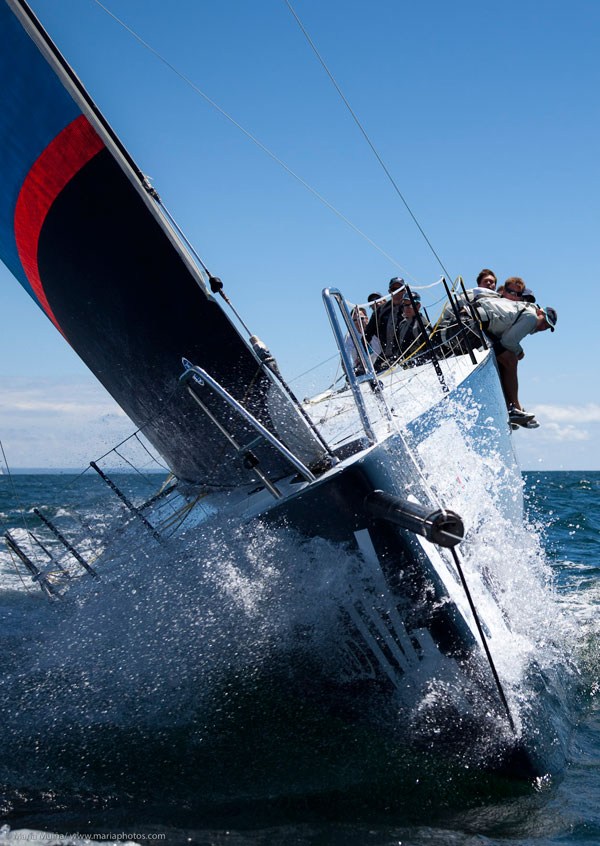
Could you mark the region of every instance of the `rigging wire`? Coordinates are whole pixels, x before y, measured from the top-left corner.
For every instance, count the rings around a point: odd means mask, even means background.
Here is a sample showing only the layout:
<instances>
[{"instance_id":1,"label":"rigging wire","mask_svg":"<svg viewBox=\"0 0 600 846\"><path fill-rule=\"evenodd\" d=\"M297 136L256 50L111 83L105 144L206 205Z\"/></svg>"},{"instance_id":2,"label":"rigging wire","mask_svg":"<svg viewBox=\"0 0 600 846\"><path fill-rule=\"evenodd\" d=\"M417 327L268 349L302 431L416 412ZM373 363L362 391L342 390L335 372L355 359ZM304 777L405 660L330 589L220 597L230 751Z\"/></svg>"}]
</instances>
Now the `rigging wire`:
<instances>
[{"instance_id":1,"label":"rigging wire","mask_svg":"<svg viewBox=\"0 0 600 846\"><path fill-rule=\"evenodd\" d=\"M331 356L297 375L288 380L291 383L301 378L311 372L323 366L333 360L339 358L339 353L337 352Z\"/></svg>"},{"instance_id":2,"label":"rigging wire","mask_svg":"<svg viewBox=\"0 0 600 846\"><path fill-rule=\"evenodd\" d=\"M408 271L367 235L354 224L349 219L287 165L275 154L226 112L186 76L173 65L124 22L98 0L92 0L141 44L147 49L224 117L240 130L250 140L308 190L318 199L372 246L413 281L418 282Z\"/></svg>"},{"instance_id":3,"label":"rigging wire","mask_svg":"<svg viewBox=\"0 0 600 846\"><path fill-rule=\"evenodd\" d=\"M21 519L26 533L28 537L32 534L27 523L25 515L25 509L17 492L14 479L7 460L3 444L0 438L0 449L10 482L12 492L14 499L17 504Z\"/></svg>"},{"instance_id":4,"label":"rigging wire","mask_svg":"<svg viewBox=\"0 0 600 846\"><path fill-rule=\"evenodd\" d=\"M0 449L7 474L9 478L13 497L17 505L20 517L23 523L25 533L31 545L31 540L34 536L27 523L25 515L25 509L17 491L12 473L7 460L2 440L0 438ZM7 545L14 568L27 593L32 594L24 580L15 560L12 550L6 540ZM6 536L9 530L3 520L1 524Z\"/></svg>"},{"instance_id":5,"label":"rigging wire","mask_svg":"<svg viewBox=\"0 0 600 846\"><path fill-rule=\"evenodd\" d=\"M138 435L138 430L133 433L133 436L135 439L148 455L153 462L163 470L171 475L171 472L169 467L159 462L155 455L152 454L146 446L141 440Z\"/></svg>"},{"instance_id":6,"label":"rigging wire","mask_svg":"<svg viewBox=\"0 0 600 846\"><path fill-rule=\"evenodd\" d=\"M516 733L516 729L512 714L489 647L482 625L462 568L459 557L453 546L450 551L473 616L486 657L489 665L502 703L505 709L508 721L514 733Z\"/></svg>"},{"instance_id":7,"label":"rigging wire","mask_svg":"<svg viewBox=\"0 0 600 846\"><path fill-rule=\"evenodd\" d=\"M13 566L20 581L25 590L29 595L34 596L34 592L31 591L26 583L23 578L22 574L17 565L14 555L13 550L7 545L7 546Z\"/></svg>"},{"instance_id":8,"label":"rigging wire","mask_svg":"<svg viewBox=\"0 0 600 846\"><path fill-rule=\"evenodd\" d=\"M289 0L285 0L286 4L299 26L318 59L348 110L389 180L398 196L401 200L443 271L447 277L452 278L446 269L442 261L410 207L391 174L349 103L309 35L292 6Z\"/></svg>"}]
</instances>

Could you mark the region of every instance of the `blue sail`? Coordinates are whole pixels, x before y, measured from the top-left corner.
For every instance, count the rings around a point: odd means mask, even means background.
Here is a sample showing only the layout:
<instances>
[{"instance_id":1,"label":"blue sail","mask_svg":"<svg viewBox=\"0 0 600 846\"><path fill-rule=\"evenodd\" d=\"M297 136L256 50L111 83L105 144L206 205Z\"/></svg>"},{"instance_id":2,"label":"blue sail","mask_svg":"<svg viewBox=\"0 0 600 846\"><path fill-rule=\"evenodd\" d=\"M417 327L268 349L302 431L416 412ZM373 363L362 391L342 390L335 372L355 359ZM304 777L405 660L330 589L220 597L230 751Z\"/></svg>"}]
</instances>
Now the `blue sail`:
<instances>
[{"instance_id":1,"label":"blue sail","mask_svg":"<svg viewBox=\"0 0 600 846\"><path fill-rule=\"evenodd\" d=\"M90 369L180 477L191 481L230 485L249 478L235 450L210 419L178 385L182 356L205 369L270 430L276 429L267 406L277 406L278 435L283 441L289 436L308 462L321 452L292 402L260 363L205 286L203 278L161 210L159 202L128 153L28 7L22 0L5 0L0 5L0 63L3 85L0 95L0 179L0 257ZM252 439L241 421L231 422L228 410L215 395L202 398L215 417L225 422L238 443ZM263 469L276 477L290 470L278 453L267 445L257 448Z\"/></svg>"}]
</instances>

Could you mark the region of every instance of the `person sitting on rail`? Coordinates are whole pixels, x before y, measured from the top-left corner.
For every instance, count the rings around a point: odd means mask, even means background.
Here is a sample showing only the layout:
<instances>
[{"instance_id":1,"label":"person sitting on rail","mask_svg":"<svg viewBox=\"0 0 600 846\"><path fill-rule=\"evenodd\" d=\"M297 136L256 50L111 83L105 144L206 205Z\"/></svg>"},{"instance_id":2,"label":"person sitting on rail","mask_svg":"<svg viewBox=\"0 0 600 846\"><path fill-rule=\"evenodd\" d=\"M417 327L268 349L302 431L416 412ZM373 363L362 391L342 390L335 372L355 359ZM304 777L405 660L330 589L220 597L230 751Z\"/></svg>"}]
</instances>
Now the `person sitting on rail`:
<instances>
[{"instance_id":1,"label":"person sitting on rail","mask_svg":"<svg viewBox=\"0 0 600 846\"><path fill-rule=\"evenodd\" d=\"M366 310L362 307L357 306L353 309L351 314L354 325L364 349L373 364L377 360L381 353L381 346L379 340L376 335L372 338L370 343L366 342L365 331L369 320ZM350 333L346 336L344 344L345 350L351 362L356 375L362 375L364 371L357 348Z\"/></svg>"},{"instance_id":2,"label":"person sitting on rail","mask_svg":"<svg viewBox=\"0 0 600 846\"><path fill-rule=\"evenodd\" d=\"M485 295L488 291L496 292L497 279L496 275L491 270L486 268L481 270L476 279L477 284L475 288L472 289L474 297L483 294Z\"/></svg>"},{"instance_id":3,"label":"person sitting on rail","mask_svg":"<svg viewBox=\"0 0 600 846\"><path fill-rule=\"evenodd\" d=\"M444 309L436 327L433 338L434 343L441 344L442 354L446 356L465 354L468 350L468 345L464 337L465 332L470 332L470 342L473 347L481 346L481 342L473 328L469 328L473 323L473 317L470 306L483 297L496 297L500 296L496 290L497 278L493 271L487 268L480 271L477 277L477 286L466 291L466 297L463 293L454 296L454 305L449 302ZM460 318L464 325L462 331L456 316L456 311L460 313Z\"/></svg>"},{"instance_id":4,"label":"person sitting on rail","mask_svg":"<svg viewBox=\"0 0 600 846\"><path fill-rule=\"evenodd\" d=\"M525 355L520 343L525 336L549 329L554 332L557 320L557 312L551 307L537 308L532 304L512 301L505 297L493 298L483 297L476 302L475 308L481 321L483 330L492 342L498 365L502 387L508 410L510 423L533 428L538 426L533 415L523 411L518 398L517 364Z\"/></svg>"},{"instance_id":5,"label":"person sitting on rail","mask_svg":"<svg viewBox=\"0 0 600 846\"><path fill-rule=\"evenodd\" d=\"M381 352L377 364L378 369L382 369L390 365L399 357L400 353L396 336L397 328L403 317L403 298L406 287L404 280L400 277L395 277L390 280L388 292L392 294L391 298L382 304L377 304L369 321L365 333L367 342L371 343L376 336L381 346Z\"/></svg>"},{"instance_id":6,"label":"person sitting on rail","mask_svg":"<svg viewBox=\"0 0 600 846\"><path fill-rule=\"evenodd\" d=\"M454 298L459 310L463 309L469 312L468 303L472 303L484 296L496 297L500 295L496 290L497 279L494 273L490 270L484 269L477 275L477 286L466 291L466 298L463 293L455 294ZM456 322L454 310L451 303L448 303L445 308L440 322L447 322L448 324Z\"/></svg>"},{"instance_id":7,"label":"person sitting on rail","mask_svg":"<svg viewBox=\"0 0 600 846\"><path fill-rule=\"evenodd\" d=\"M421 309L421 296L417 293L412 293L412 299L407 289L402 300L403 310L403 318L398 326L397 339L400 355L405 359L408 366L413 366L427 354L425 333L429 334L432 328L426 318L416 315ZM413 299L415 304L413 308Z\"/></svg>"}]
</instances>

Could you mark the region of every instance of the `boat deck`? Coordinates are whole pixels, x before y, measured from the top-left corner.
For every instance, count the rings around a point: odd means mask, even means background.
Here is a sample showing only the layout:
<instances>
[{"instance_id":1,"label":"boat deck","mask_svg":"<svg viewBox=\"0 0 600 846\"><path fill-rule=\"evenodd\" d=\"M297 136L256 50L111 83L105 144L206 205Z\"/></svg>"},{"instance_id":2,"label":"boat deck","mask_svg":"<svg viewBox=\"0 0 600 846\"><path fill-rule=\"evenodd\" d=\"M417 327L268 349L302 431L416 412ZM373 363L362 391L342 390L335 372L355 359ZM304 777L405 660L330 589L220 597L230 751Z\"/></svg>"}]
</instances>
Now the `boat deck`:
<instances>
[{"instance_id":1,"label":"boat deck","mask_svg":"<svg viewBox=\"0 0 600 846\"><path fill-rule=\"evenodd\" d=\"M363 383L360 388L371 424L378 438L384 438L391 425L385 409L386 405L395 426L404 428L427 412L464 381L485 361L490 352L477 350L473 352L478 362L474 365L468 355L456 356L440 361L443 378L449 392L444 390L431 362L408 368L396 367L377 375L382 389L379 398L373 391L369 383ZM331 391L306 400L303 406L327 442L334 448L339 448L356 440L364 434L352 390L347 386L338 392Z\"/></svg>"}]
</instances>

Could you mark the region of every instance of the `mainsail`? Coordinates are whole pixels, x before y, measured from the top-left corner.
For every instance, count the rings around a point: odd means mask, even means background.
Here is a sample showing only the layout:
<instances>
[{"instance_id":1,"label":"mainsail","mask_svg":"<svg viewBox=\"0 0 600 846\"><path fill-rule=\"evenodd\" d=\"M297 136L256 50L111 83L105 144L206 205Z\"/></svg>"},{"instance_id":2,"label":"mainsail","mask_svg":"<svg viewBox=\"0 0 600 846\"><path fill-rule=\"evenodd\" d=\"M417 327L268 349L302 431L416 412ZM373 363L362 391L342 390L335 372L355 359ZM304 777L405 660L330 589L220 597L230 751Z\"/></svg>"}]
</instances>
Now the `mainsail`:
<instances>
[{"instance_id":1,"label":"mainsail","mask_svg":"<svg viewBox=\"0 0 600 846\"><path fill-rule=\"evenodd\" d=\"M277 433L285 443L286 433L308 463L322 451L284 391L259 362L205 286L202 276L163 213L139 169L25 2L5 0L0 4L0 65L3 83L0 99L0 174L3 189L0 195L0 257L103 385L182 479L229 485L248 478L232 448L214 424L178 386L182 356L202 367L266 426L275 431L268 409L269 394L279 393ZM247 430L214 395L202 399L242 444L251 439ZM262 468L276 476L290 470L273 447L258 447Z\"/></svg>"}]
</instances>

